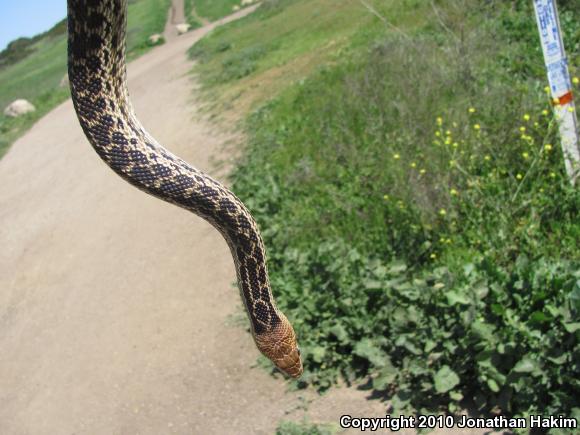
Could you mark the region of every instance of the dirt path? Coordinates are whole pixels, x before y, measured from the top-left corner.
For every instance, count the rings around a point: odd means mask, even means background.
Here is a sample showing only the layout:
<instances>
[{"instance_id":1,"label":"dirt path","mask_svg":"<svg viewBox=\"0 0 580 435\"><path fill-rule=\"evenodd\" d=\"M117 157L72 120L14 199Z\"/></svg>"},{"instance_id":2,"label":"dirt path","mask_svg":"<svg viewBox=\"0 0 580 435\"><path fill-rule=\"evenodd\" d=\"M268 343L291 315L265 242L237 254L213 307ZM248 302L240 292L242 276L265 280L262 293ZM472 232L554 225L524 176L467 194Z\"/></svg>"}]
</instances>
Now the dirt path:
<instances>
[{"instance_id":1,"label":"dirt path","mask_svg":"<svg viewBox=\"0 0 580 435\"><path fill-rule=\"evenodd\" d=\"M170 42L178 36L178 32L176 27L178 24L182 24L186 22L184 10L184 0L173 0L168 13L164 31L164 36L166 41Z\"/></svg>"},{"instance_id":2,"label":"dirt path","mask_svg":"<svg viewBox=\"0 0 580 435\"><path fill-rule=\"evenodd\" d=\"M258 354L248 333L230 320L242 310L237 292L232 286L236 275L227 245L210 225L189 213L139 192L116 176L100 160L85 139L69 100L40 120L0 162L0 404L0 434L231 434L272 434L280 419L301 419L305 402L312 420L337 422L342 413L381 416L386 408L381 402L365 400L369 393L353 389L336 389L320 400L310 393L286 393L286 384L254 366ZM231 137L193 119L196 102L191 100L190 64L184 52L211 27L206 27L174 39L132 63L129 68L130 90L138 116L159 141L186 160L222 179L211 164L212 158L223 157L222 147ZM229 18L243 16L249 9Z\"/></svg>"}]
</instances>

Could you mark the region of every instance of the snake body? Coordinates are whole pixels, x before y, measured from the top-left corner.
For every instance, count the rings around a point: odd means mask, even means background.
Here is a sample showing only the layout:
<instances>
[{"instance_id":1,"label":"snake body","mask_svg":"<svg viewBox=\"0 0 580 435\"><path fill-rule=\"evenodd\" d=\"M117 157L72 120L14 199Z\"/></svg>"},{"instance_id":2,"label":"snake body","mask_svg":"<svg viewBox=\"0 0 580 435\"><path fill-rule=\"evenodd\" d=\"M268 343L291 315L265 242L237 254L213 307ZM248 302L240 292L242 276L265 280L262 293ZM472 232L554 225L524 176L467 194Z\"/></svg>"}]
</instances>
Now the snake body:
<instances>
[{"instance_id":1,"label":"snake body","mask_svg":"<svg viewBox=\"0 0 580 435\"><path fill-rule=\"evenodd\" d=\"M68 0L68 71L73 103L83 131L102 160L126 181L149 194L188 210L210 222L225 238L234 259L240 293L250 320L252 335L259 350L281 370L294 378L302 374L302 364L294 330L284 314L277 308L272 294L267 271L265 249L257 224L244 204L229 190L217 181L166 150L146 131L136 117L130 102L126 82L125 45L127 10L127 0Z\"/></svg>"}]
</instances>

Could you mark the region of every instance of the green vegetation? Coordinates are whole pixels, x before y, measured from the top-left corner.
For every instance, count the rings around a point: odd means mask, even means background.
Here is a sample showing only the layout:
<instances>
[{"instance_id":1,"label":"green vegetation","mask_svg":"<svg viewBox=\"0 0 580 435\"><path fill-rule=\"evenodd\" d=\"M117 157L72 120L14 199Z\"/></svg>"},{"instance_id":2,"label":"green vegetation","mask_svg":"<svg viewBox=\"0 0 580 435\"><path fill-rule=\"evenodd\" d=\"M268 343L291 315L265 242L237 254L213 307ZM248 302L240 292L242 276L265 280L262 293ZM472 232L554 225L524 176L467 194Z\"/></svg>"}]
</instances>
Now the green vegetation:
<instances>
[{"instance_id":1,"label":"green vegetation","mask_svg":"<svg viewBox=\"0 0 580 435\"><path fill-rule=\"evenodd\" d=\"M31 38L23 37L17 39L9 43L7 47L0 54L0 68L16 63L35 51L33 45L41 40L56 37L66 33L66 18L55 25L48 31L35 36Z\"/></svg>"},{"instance_id":2,"label":"green vegetation","mask_svg":"<svg viewBox=\"0 0 580 435\"><path fill-rule=\"evenodd\" d=\"M197 13L195 9L193 4L195 0L184 0L184 14L188 23L189 23L192 29L200 28L203 24L202 19Z\"/></svg>"},{"instance_id":3,"label":"green vegetation","mask_svg":"<svg viewBox=\"0 0 580 435\"><path fill-rule=\"evenodd\" d=\"M375 19L356 1L336 2L332 0L308 1L267 1L253 14L213 31L190 50L190 55L200 63L196 71L215 103L238 111L245 111L268 98L290 83L303 78L323 63L332 64L344 55L341 50L357 37L357 29L375 24Z\"/></svg>"},{"instance_id":4,"label":"green vegetation","mask_svg":"<svg viewBox=\"0 0 580 435\"><path fill-rule=\"evenodd\" d=\"M2 112L9 103L18 98L26 98L38 109L34 112L18 118L9 118L0 113L0 157L7 151L8 147L41 117L69 96L68 86L60 87L59 85L66 72L67 53L66 30L66 22L63 20L46 33L30 39L22 38L16 41L0 54L0 108ZM138 0L129 3L127 42L128 58L133 59L149 49L148 37L152 34L162 32L171 0Z\"/></svg>"},{"instance_id":5,"label":"green vegetation","mask_svg":"<svg viewBox=\"0 0 580 435\"><path fill-rule=\"evenodd\" d=\"M185 0L185 14L190 24L194 27L198 27L203 19L210 21L215 21L233 13L235 7L241 8L241 0Z\"/></svg>"},{"instance_id":6,"label":"green vegetation","mask_svg":"<svg viewBox=\"0 0 580 435\"><path fill-rule=\"evenodd\" d=\"M454 412L471 402L481 411L523 416L532 413L580 416L577 400L580 387L580 251L580 192L568 185L549 99L545 93L545 73L530 2L451 1L430 3L413 0L369 2L375 8L372 14L357 1L271 0L251 16L215 31L190 51L201 60L197 69L206 90L221 97L222 108L238 110L260 105L247 120L248 151L234 174L233 188L258 219L269 254L272 286L280 306L297 328L306 370L298 384L328 388L339 378L370 378L373 388L389 397L396 413L406 410ZM580 1L559 2L573 76L577 75L580 56L580 25L572 13L580 9ZM298 59L310 58L310 66L292 70ZM232 96L252 104L224 104ZM255 92L251 86L257 83L268 92Z\"/></svg>"},{"instance_id":7,"label":"green vegetation","mask_svg":"<svg viewBox=\"0 0 580 435\"><path fill-rule=\"evenodd\" d=\"M291 421L282 421L278 426L275 433L277 435L332 435L338 432L337 431L336 428L331 425L321 425L305 421L298 423Z\"/></svg>"},{"instance_id":8,"label":"green vegetation","mask_svg":"<svg viewBox=\"0 0 580 435\"><path fill-rule=\"evenodd\" d=\"M167 19L167 14L171 4L171 0L133 0L129 2L128 10L127 35L127 57L129 61L134 59L148 51L152 47L148 40L149 36L156 33L162 33Z\"/></svg>"}]
</instances>

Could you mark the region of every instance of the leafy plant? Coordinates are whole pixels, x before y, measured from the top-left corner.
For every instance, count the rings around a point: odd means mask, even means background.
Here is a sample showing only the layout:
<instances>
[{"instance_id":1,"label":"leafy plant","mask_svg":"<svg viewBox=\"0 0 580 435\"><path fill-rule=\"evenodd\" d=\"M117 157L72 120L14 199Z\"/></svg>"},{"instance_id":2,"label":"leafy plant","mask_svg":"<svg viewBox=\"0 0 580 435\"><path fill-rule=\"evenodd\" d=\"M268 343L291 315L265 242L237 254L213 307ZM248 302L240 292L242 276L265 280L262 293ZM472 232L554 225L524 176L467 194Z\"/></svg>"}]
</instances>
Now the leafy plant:
<instances>
[{"instance_id":1,"label":"leafy plant","mask_svg":"<svg viewBox=\"0 0 580 435\"><path fill-rule=\"evenodd\" d=\"M312 423L305 421L299 423L291 421L281 421L276 430L276 435L332 435L336 433L336 430L330 425L321 425Z\"/></svg>"},{"instance_id":2,"label":"leafy plant","mask_svg":"<svg viewBox=\"0 0 580 435\"><path fill-rule=\"evenodd\" d=\"M332 63L282 91L248 118L249 148L234 175L233 188L257 217L268 249L272 287L278 301L298 331L306 372L296 386L312 385L326 390L339 378L368 378L374 389L391 399L395 413L406 410L455 412L469 400L483 413L492 412L523 416L532 413L574 415L579 412L577 401L580 374L579 331L580 258L576 243L580 236L580 194L567 181L545 80L533 16L523 2L487 2L471 1L432 2L430 9L410 1L395 4L374 2L378 14L399 19L387 26L363 25L351 36L352 45L341 48ZM196 49L208 68L227 58L235 73L241 64L232 36L243 34L243 23L216 33ZM574 23L568 23L570 57L577 56ZM267 50L255 58L265 69L274 51ZM244 82L243 74L228 74L231 83ZM287 7L298 9L305 4L297 0ZM284 1L274 17L283 17ZM266 29L270 17L259 15ZM511 43L497 46L497 38ZM573 10L562 7L562 17Z\"/></svg>"}]
</instances>

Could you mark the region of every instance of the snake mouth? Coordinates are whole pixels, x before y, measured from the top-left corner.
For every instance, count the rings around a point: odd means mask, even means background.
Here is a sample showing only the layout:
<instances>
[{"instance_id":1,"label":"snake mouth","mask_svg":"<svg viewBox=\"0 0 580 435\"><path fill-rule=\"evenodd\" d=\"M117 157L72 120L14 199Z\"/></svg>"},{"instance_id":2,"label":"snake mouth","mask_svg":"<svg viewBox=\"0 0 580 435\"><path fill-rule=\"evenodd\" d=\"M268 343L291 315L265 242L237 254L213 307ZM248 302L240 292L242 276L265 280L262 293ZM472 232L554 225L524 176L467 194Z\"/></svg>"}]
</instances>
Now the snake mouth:
<instances>
[{"instance_id":1,"label":"snake mouth","mask_svg":"<svg viewBox=\"0 0 580 435\"><path fill-rule=\"evenodd\" d=\"M285 373L292 378L296 379L300 378L303 373L303 367L302 362L299 358L296 364L296 365L286 370Z\"/></svg>"},{"instance_id":2,"label":"snake mouth","mask_svg":"<svg viewBox=\"0 0 580 435\"><path fill-rule=\"evenodd\" d=\"M303 366L300 353L301 354L300 350L298 346L294 345L290 349L286 348L283 357L273 360L277 367L286 374L292 378L298 378L302 375L303 371Z\"/></svg>"},{"instance_id":3,"label":"snake mouth","mask_svg":"<svg viewBox=\"0 0 580 435\"><path fill-rule=\"evenodd\" d=\"M302 362L300 356L299 350L297 348L292 352L283 358L279 360L275 360L274 362L277 368L284 373L290 377L296 379L302 375L303 371L303 367Z\"/></svg>"}]
</instances>

